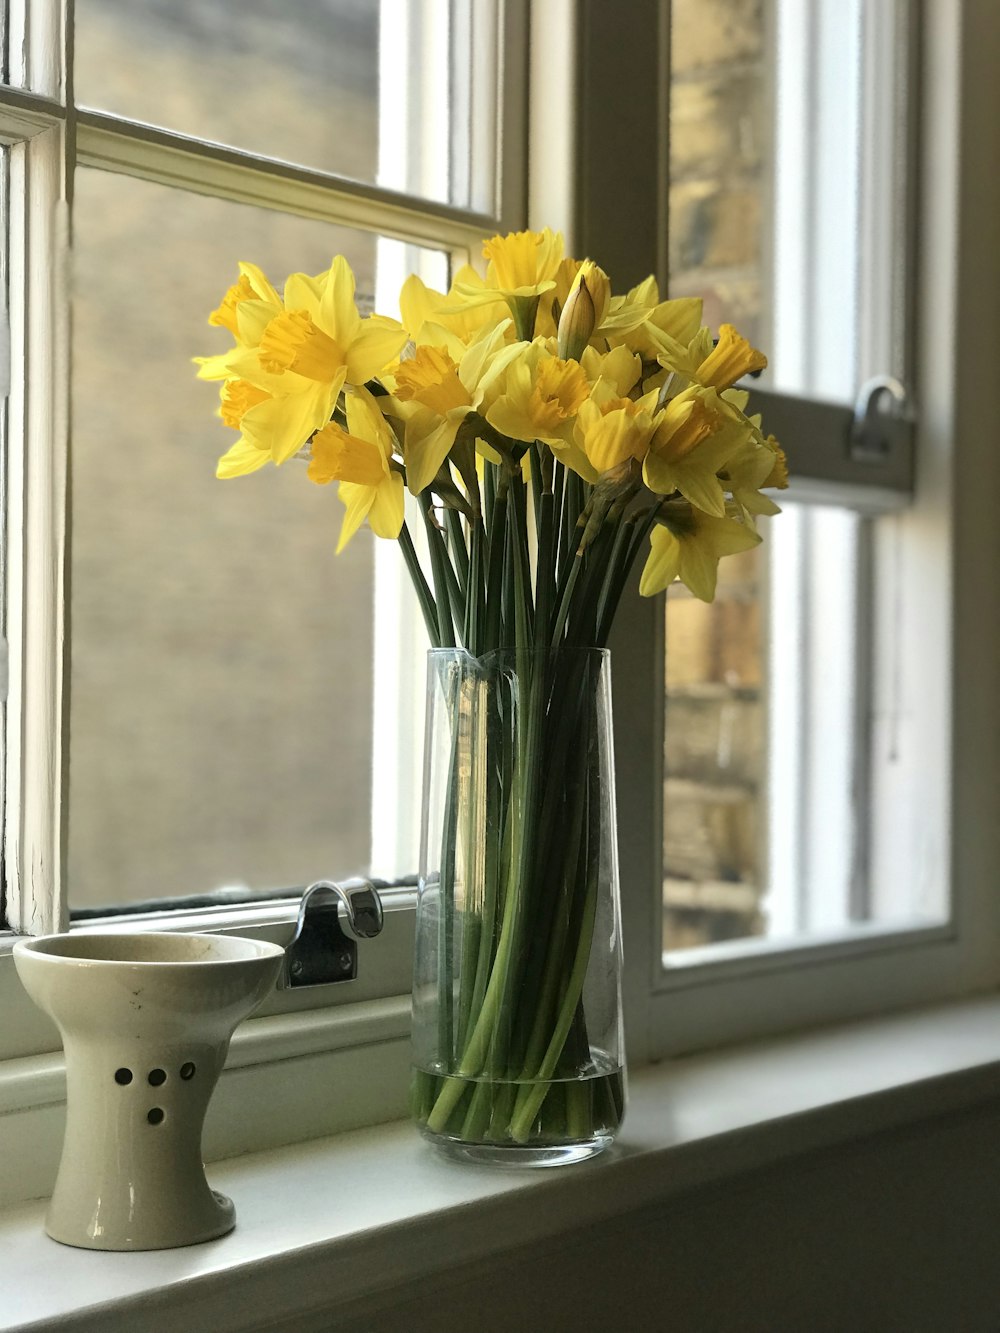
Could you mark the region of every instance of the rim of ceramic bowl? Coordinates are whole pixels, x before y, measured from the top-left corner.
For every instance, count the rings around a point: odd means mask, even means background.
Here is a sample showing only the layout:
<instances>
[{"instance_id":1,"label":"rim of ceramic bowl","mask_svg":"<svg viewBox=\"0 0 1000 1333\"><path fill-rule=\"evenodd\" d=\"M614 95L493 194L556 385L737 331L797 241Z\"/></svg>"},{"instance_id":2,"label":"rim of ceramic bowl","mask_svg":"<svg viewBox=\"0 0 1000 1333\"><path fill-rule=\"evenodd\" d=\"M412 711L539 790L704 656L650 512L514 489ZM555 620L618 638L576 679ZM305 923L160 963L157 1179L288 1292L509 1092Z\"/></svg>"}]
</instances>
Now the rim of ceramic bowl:
<instances>
[{"instance_id":1,"label":"rim of ceramic bowl","mask_svg":"<svg viewBox=\"0 0 1000 1333\"><path fill-rule=\"evenodd\" d=\"M18 940L14 946L14 954L28 955L60 965L99 964L103 966L158 968L184 966L200 967L234 965L283 957L285 948L269 941L203 932L88 932L60 933ZM208 942L213 948L200 956L183 950L193 942ZM148 953L162 949L161 957L150 957ZM162 946L176 943L175 952ZM125 952L130 946L137 951L130 956Z\"/></svg>"}]
</instances>

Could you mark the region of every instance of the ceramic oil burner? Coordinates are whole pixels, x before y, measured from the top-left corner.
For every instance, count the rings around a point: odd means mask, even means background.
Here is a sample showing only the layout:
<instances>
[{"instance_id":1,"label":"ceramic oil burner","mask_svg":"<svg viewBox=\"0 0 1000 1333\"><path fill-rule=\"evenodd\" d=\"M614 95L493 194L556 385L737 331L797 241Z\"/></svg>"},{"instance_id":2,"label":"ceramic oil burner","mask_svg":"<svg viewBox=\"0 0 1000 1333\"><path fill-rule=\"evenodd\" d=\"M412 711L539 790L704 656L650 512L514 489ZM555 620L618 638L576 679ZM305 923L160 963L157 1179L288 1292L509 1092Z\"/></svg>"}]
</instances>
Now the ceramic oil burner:
<instances>
[{"instance_id":1,"label":"ceramic oil burner","mask_svg":"<svg viewBox=\"0 0 1000 1333\"><path fill-rule=\"evenodd\" d=\"M13 950L18 974L32 1000L58 1025L66 1052L67 1122L61 1162L45 1225L51 1238L70 1245L100 1250L143 1250L183 1246L220 1236L233 1228L236 1217L232 1201L208 1187L200 1152L204 1117L236 1026L257 1006L274 983L282 966L283 950L271 943L219 935L74 933L19 941Z\"/></svg>"}]
</instances>

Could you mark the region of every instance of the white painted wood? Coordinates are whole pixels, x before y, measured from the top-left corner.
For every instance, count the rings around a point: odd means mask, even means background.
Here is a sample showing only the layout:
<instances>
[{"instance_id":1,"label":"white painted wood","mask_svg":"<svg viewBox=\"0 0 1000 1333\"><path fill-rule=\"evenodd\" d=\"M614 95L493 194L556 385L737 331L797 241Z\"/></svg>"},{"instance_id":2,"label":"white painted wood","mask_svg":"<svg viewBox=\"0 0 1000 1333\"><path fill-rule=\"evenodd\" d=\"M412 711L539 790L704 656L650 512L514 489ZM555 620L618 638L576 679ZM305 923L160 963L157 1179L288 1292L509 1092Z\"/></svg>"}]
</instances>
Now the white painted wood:
<instances>
[{"instance_id":1,"label":"white painted wood","mask_svg":"<svg viewBox=\"0 0 1000 1333\"><path fill-rule=\"evenodd\" d=\"M64 68L63 61L67 5L72 5L72 0L8 0L8 31L10 76L12 81L36 92L54 98L62 96L64 88Z\"/></svg>"},{"instance_id":2,"label":"white painted wood","mask_svg":"<svg viewBox=\"0 0 1000 1333\"><path fill-rule=\"evenodd\" d=\"M40 1233L41 1207L33 1203L0 1213L0 1242L8 1267L24 1277L0 1316L0 1329L15 1330L34 1320L74 1317L80 1329L125 1330L214 1329L324 1327L317 1312L337 1310L425 1274L442 1280L457 1267L492 1259L519 1245L543 1246L585 1225L620 1219L713 1182L737 1184L741 1173L952 1112L991 1103L996 1090L1000 1002L989 999L688 1060L635 1075L620 1148L583 1166L559 1171L503 1172L474 1167L457 1170L423 1145L410 1125L394 1124L235 1160L209 1169L211 1183L233 1197L239 1218L236 1232L218 1243L140 1256L99 1256L54 1248Z\"/></svg>"},{"instance_id":3,"label":"white painted wood","mask_svg":"<svg viewBox=\"0 0 1000 1333\"><path fill-rule=\"evenodd\" d=\"M370 231L426 247L464 254L498 224L495 218L340 177L200 141L100 113L85 111L78 114L77 160L80 166L91 166L205 194Z\"/></svg>"},{"instance_id":4,"label":"white painted wood","mask_svg":"<svg viewBox=\"0 0 1000 1333\"><path fill-rule=\"evenodd\" d=\"M5 836L9 924L16 930L37 935L64 928L68 918L60 893L63 646L68 366L67 216L62 185L64 142L59 124L10 150L11 206L10 263L12 389L9 402L6 583L7 635L11 648L7 720Z\"/></svg>"}]
</instances>

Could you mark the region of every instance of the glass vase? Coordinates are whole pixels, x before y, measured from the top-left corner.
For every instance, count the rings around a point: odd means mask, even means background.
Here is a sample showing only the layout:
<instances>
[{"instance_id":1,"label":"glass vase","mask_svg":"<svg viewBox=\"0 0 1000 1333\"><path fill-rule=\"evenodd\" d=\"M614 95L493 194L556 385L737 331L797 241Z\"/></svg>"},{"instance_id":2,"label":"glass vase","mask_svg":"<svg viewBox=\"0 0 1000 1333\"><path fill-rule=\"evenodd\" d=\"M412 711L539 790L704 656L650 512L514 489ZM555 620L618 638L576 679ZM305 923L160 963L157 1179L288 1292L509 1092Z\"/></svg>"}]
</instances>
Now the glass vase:
<instances>
[{"instance_id":1,"label":"glass vase","mask_svg":"<svg viewBox=\"0 0 1000 1333\"><path fill-rule=\"evenodd\" d=\"M621 933L616 834L609 655L606 650L565 648L548 651L500 651L477 659L462 650L433 650L428 655L422 842L414 975L412 1112L422 1134L452 1156L517 1166L554 1164L587 1158L610 1144L622 1121L625 1099L621 990Z\"/></svg>"}]
</instances>

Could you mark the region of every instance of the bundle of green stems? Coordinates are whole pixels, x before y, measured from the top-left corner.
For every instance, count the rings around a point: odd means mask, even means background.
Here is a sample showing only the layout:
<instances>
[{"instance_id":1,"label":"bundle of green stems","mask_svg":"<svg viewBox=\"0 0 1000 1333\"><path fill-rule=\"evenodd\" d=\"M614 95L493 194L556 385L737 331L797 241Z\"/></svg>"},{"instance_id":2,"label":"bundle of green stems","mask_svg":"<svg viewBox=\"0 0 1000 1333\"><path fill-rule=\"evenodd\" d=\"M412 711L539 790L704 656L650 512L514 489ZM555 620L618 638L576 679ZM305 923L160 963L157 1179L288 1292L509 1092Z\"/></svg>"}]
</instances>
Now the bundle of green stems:
<instances>
[{"instance_id":1,"label":"bundle of green stems","mask_svg":"<svg viewBox=\"0 0 1000 1333\"><path fill-rule=\"evenodd\" d=\"M615 859L613 821L608 821L609 755L600 743L607 709L604 649L622 591L661 504L625 473L613 483L589 486L544 446L530 446L526 466L506 440L500 464L484 461L458 504L438 510L427 491L422 498L434 590L426 581L406 528L400 538L434 648L432 678L444 695L451 730L439 859L436 958L436 1060L416 1073L414 1115L430 1132L471 1141L521 1143L614 1130L622 1114L621 1069L603 1066L590 1045L583 993L597 918L600 880Z\"/></svg>"}]
</instances>

